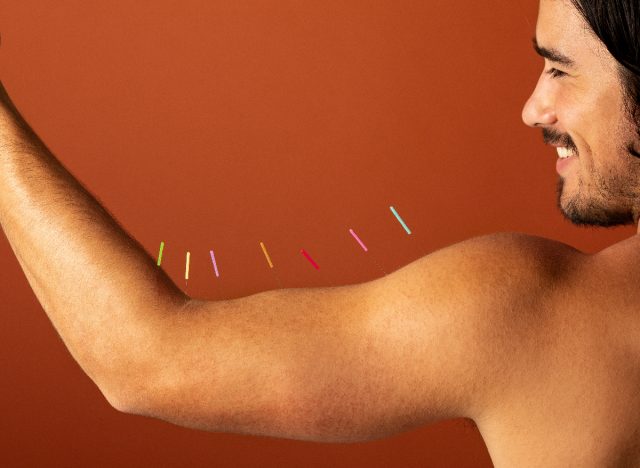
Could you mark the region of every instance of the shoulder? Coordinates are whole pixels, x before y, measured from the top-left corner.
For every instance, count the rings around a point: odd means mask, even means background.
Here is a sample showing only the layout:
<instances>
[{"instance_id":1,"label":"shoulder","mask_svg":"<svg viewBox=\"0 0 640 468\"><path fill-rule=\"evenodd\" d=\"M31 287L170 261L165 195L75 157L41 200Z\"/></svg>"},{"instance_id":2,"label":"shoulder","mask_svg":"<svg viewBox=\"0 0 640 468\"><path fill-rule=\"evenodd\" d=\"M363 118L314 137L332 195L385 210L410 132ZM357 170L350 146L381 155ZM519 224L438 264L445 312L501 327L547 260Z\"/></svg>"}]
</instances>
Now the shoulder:
<instances>
[{"instance_id":1,"label":"shoulder","mask_svg":"<svg viewBox=\"0 0 640 468\"><path fill-rule=\"evenodd\" d=\"M396 335L406 337L421 333L423 338L412 352L429 366L428 375L430 394L424 401L439 401L444 392L452 399L446 402L457 406L456 415L476 419L500 400L502 394L517 385L532 357L546 353L540 345L549 331L551 315L575 264L581 262L585 255L569 246L552 240L518 233L507 232L476 237L439 250L416 261L385 277L370 284L381 336Z\"/></svg>"},{"instance_id":2,"label":"shoulder","mask_svg":"<svg viewBox=\"0 0 640 468\"><path fill-rule=\"evenodd\" d=\"M436 254L458 256L462 259L468 260L470 264L479 259L483 260L492 259L494 264L509 266L520 263L526 265L533 261L532 267L541 267L548 266L555 269L584 256L582 252L564 243L549 239L517 232L500 232L472 238L438 251Z\"/></svg>"},{"instance_id":3,"label":"shoulder","mask_svg":"<svg viewBox=\"0 0 640 468\"><path fill-rule=\"evenodd\" d=\"M410 283L432 302L435 296L449 296L450 300L457 302L461 299L453 297L455 293L462 293L474 299L476 305L489 304L497 305L500 300L507 305L518 298L529 297L545 292L546 288L558 286L571 275L572 270L586 259L586 255L570 246L554 240L513 232L502 232L472 238L436 251L417 260L396 271L379 284L381 290L392 289L401 285L406 289Z\"/></svg>"},{"instance_id":4,"label":"shoulder","mask_svg":"<svg viewBox=\"0 0 640 468\"><path fill-rule=\"evenodd\" d=\"M387 276L368 283L368 289L378 302L390 301L396 304L402 302L411 309L444 313L467 314L472 318L478 318L483 311L490 311L494 314L510 314L514 307L526 308L536 299L549 298L552 293L559 290L568 281L576 267L584 263L588 256L565 244L548 239L512 232L503 232L472 238L444 248L418 259Z\"/></svg>"}]
</instances>

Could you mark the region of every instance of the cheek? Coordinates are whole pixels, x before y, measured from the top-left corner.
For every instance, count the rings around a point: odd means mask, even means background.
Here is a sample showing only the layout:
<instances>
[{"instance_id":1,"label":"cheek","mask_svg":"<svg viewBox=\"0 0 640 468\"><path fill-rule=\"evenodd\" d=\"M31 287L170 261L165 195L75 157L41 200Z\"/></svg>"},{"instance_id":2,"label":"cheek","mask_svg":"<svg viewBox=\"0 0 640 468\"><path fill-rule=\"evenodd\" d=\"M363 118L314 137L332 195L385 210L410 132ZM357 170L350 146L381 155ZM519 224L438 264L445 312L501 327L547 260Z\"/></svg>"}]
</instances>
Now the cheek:
<instances>
[{"instance_id":1,"label":"cheek","mask_svg":"<svg viewBox=\"0 0 640 468\"><path fill-rule=\"evenodd\" d=\"M606 130L596 123L603 122L602 118L596 115L598 111L590 107L589 103L577 98L571 93L566 92L558 96L557 104L558 114L558 120L563 131L569 134L574 142L578 147L579 153L583 163L587 163L591 159L590 156L597 146L601 138L601 133L606 134Z\"/></svg>"},{"instance_id":2,"label":"cheek","mask_svg":"<svg viewBox=\"0 0 640 468\"><path fill-rule=\"evenodd\" d=\"M568 133L578 147L580 155L580 165L584 171L603 174L610 173L618 173L629 169L630 162L626 147L632 141L637 141L636 126L631 123L625 109L619 86L609 83L600 83L596 87L592 82L588 85L567 82L557 88L556 99L556 111L560 130Z\"/></svg>"},{"instance_id":3,"label":"cheek","mask_svg":"<svg viewBox=\"0 0 640 468\"><path fill-rule=\"evenodd\" d=\"M576 89L569 89L558 96L558 109L562 109L562 113L558 115L563 129L570 134L579 149L583 165L597 167L605 165L614 159L627 132L623 132L623 123L624 113L619 106L619 100L613 96L590 93Z\"/></svg>"},{"instance_id":4,"label":"cheek","mask_svg":"<svg viewBox=\"0 0 640 468\"><path fill-rule=\"evenodd\" d=\"M605 121L604 125L597 128L592 128L591 133L586 136L589 147L588 157L582 161L585 168L590 173L595 174L604 179L628 180L632 174L637 174L638 167L636 163L627 151L628 137L628 132L620 127L617 122L609 121Z\"/></svg>"},{"instance_id":5,"label":"cheek","mask_svg":"<svg viewBox=\"0 0 640 468\"><path fill-rule=\"evenodd\" d=\"M590 114L592 111L588 102L580 98L579 93L567 86L562 86L557 89L555 96L555 109L559 126L559 130L571 134L572 138L576 133L584 133L584 128L588 123L590 119L585 119L585 116Z\"/></svg>"},{"instance_id":6,"label":"cheek","mask_svg":"<svg viewBox=\"0 0 640 468\"><path fill-rule=\"evenodd\" d=\"M610 161L626 162L627 154L622 149L626 147L632 137L632 128L619 88L612 85L604 88L602 93L594 94L593 100L589 104L588 114L589 128L590 132L586 135L594 141L594 147L597 141L600 151L607 151L611 156ZM619 161L622 159L626 161Z\"/></svg>"}]
</instances>

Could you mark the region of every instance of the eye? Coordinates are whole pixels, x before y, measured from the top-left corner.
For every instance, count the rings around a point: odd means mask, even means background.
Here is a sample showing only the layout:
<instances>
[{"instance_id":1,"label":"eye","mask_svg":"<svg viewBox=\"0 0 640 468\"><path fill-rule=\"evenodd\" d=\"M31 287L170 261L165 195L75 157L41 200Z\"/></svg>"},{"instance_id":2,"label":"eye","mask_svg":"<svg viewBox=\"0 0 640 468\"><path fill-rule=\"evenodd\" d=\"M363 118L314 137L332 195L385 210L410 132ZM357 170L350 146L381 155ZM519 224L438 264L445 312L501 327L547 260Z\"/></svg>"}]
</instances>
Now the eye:
<instances>
[{"instance_id":1,"label":"eye","mask_svg":"<svg viewBox=\"0 0 640 468\"><path fill-rule=\"evenodd\" d=\"M550 68L550 69L546 71L546 73L554 78L559 78L567 75L566 73L562 71L555 68Z\"/></svg>"}]
</instances>

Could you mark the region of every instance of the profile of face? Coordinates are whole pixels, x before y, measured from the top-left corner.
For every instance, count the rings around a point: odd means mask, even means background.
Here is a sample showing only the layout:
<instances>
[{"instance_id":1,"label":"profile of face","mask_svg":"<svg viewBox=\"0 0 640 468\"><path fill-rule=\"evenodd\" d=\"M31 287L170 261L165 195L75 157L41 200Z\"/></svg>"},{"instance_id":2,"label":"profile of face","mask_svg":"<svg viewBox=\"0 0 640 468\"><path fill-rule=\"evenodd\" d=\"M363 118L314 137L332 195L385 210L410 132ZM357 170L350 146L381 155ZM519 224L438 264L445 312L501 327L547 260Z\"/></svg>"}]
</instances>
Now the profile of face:
<instances>
[{"instance_id":1,"label":"profile of face","mask_svg":"<svg viewBox=\"0 0 640 468\"><path fill-rule=\"evenodd\" d=\"M523 108L523 120L529 126L541 129L546 143L556 147L558 158L556 168L559 175L558 188L558 206L565 217L577 225L611 226L638 222L640 214L640 164L637 125L631 118L618 64L575 7L569 0L540 0L534 48L545 59L544 69L532 94Z\"/></svg>"}]
</instances>

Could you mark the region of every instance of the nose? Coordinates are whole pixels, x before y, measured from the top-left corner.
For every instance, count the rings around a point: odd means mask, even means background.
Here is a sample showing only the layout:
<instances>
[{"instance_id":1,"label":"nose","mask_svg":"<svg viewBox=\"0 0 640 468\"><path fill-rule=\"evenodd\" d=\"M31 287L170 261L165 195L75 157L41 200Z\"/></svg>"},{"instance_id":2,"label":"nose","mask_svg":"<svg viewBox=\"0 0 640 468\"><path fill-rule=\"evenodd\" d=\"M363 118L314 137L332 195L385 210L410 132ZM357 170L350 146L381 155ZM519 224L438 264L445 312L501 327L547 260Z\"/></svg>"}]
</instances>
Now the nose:
<instances>
[{"instance_id":1,"label":"nose","mask_svg":"<svg viewBox=\"0 0 640 468\"><path fill-rule=\"evenodd\" d=\"M544 73L540 77L534 91L525 104L522 113L522 119L525 124L531 127L549 126L557 123L557 116L555 110L555 96L553 90L553 85L548 80Z\"/></svg>"}]
</instances>

